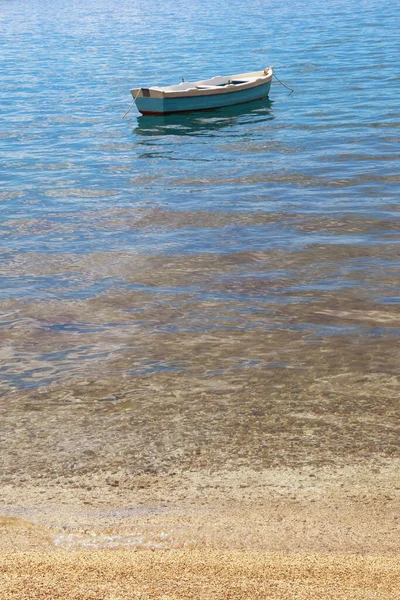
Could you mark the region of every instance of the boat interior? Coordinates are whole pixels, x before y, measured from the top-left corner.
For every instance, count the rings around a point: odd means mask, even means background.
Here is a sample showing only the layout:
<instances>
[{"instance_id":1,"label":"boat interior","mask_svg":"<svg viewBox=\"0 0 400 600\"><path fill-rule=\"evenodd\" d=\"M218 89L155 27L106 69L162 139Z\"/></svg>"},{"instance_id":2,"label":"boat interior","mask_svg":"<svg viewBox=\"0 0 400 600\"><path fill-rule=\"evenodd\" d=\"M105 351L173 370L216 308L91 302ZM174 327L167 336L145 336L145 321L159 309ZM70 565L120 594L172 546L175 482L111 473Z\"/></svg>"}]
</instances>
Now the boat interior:
<instances>
[{"instance_id":1,"label":"boat interior","mask_svg":"<svg viewBox=\"0 0 400 600\"><path fill-rule=\"evenodd\" d=\"M193 89L206 89L218 87L224 87L232 85L241 85L250 83L265 76L262 72L259 74L252 74L248 77L244 76L242 77L238 76L228 77L217 76L210 79L194 82L186 82L182 81L180 84L176 85L162 87L160 86L153 86L152 89L175 92Z\"/></svg>"}]
</instances>

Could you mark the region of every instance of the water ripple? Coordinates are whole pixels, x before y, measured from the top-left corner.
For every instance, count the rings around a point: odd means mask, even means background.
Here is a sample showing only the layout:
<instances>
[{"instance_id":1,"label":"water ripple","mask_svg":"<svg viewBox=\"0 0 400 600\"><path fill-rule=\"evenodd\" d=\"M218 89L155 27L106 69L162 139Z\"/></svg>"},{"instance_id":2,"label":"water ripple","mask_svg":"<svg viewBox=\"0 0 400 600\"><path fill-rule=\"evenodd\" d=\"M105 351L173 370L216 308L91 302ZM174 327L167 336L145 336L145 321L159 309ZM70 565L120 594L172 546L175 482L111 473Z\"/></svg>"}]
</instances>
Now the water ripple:
<instances>
[{"instance_id":1,"label":"water ripple","mask_svg":"<svg viewBox=\"0 0 400 600\"><path fill-rule=\"evenodd\" d=\"M69 3L16 0L1 5L0 190L0 300L2 343L0 357L4 387L36 387L104 371L128 377L153 373L223 373L252 370L300 368L317 346L323 351L344 343L373 347L371 340L378 340L374 364L381 364L380 348L400 332L394 312L399 303L397 262L399 249L398 58L400 51L397 4L363 0L357 8L344 0L308 4L306 28L300 0L278 4L232 0L221 4L194 0L190 4L93 0ZM291 95L275 81L269 99L214 111L156 118L137 115L134 108L124 121L122 117L130 103L129 89L135 86L167 83L276 65L276 75L296 91Z\"/></svg>"}]
</instances>

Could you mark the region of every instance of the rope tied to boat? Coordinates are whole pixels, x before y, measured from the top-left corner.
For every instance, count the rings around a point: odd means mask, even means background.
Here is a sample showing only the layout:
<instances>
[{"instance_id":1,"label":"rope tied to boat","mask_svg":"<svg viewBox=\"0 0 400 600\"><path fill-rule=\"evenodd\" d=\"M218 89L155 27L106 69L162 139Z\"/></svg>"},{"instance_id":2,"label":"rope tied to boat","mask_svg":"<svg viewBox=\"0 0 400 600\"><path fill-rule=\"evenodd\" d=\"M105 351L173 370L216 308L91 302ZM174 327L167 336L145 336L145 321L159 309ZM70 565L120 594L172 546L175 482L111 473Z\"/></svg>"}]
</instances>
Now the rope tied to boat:
<instances>
[{"instance_id":1,"label":"rope tied to boat","mask_svg":"<svg viewBox=\"0 0 400 600\"><path fill-rule=\"evenodd\" d=\"M292 94L294 91L294 90L288 86L279 79L278 78L275 74L276 73L273 73L273 77L283 86L288 89Z\"/></svg>"},{"instance_id":2,"label":"rope tied to boat","mask_svg":"<svg viewBox=\"0 0 400 600\"><path fill-rule=\"evenodd\" d=\"M132 104L130 106L123 116L122 118L124 119L129 113L133 107L134 103L135 103L138 96L141 90L141 88L139 88L137 93L133 100Z\"/></svg>"}]
</instances>

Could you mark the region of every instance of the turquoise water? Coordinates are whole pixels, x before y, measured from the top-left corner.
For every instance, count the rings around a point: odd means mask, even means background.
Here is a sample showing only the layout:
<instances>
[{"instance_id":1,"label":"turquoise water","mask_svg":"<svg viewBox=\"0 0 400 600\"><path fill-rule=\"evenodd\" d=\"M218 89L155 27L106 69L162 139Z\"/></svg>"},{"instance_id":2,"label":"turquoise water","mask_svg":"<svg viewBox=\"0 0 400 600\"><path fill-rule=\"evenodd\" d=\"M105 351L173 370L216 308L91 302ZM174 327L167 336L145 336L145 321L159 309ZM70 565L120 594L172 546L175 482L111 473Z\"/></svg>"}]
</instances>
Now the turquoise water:
<instances>
[{"instance_id":1,"label":"turquoise water","mask_svg":"<svg viewBox=\"0 0 400 600\"><path fill-rule=\"evenodd\" d=\"M2 389L29 388L98 374L125 377L163 372L209 374L234 372L244 379L248 369L304 368L308 351L343 341L367 348L399 338L398 306L399 196L399 5L395 2L257 2L167 2L90 1L62 3L58 1L8 0L0 4L0 320ZM279 78L295 90L292 95L275 81L268 100L209 112L159 118L138 116L135 108L122 120L131 102L130 88L262 69L273 64ZM292 344L293 355L280 356L280 349Z\"/></svg>"}]
</instances>

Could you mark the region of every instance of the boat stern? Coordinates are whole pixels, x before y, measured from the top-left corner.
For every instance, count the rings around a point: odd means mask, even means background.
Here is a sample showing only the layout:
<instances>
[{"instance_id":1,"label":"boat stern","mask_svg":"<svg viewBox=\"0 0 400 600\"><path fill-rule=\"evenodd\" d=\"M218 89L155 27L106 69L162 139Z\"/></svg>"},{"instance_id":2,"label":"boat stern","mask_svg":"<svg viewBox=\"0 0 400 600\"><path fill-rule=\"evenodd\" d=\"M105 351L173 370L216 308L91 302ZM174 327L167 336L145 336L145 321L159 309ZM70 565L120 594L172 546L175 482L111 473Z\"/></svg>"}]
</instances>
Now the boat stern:
<instances>
[{"instance_id":1,"label":"boat stern","mask_svg":"<svg viewBox=\"0 0 400 600\"><path fill-rule=\"evenodd\" d=\"M142 114L164 114L164 92L155 88L146 88L142 87L140 88L134 88L130 90L132 96L138 110Z\"/></svg>"}]
</instances>

